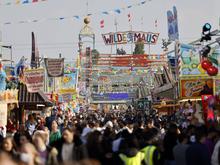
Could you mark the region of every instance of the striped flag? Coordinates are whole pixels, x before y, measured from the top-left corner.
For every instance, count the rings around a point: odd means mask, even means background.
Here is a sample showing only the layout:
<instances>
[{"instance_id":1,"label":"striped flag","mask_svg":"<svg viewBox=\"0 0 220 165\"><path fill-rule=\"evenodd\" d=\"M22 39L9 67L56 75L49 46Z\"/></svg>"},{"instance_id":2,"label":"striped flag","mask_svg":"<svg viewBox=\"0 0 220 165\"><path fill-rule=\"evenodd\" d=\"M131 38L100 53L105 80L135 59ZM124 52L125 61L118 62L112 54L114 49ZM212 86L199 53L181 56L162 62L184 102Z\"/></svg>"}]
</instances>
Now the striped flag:
<instances>
[{"instance_id":1,"label":"striped flag","mask_svg":"<svg viewBox=\"0 0 220 165\"><path fill-rule=\"evenodd\" d=\"M128 21L131 22L131 14L129 12L128 17Z\"/></svg>"},{"instance_id":2,"label":"striped flag","mask_svg":"<svg viewBox=\"0 0 220 165\"><path fill-rule=\"evenodd\" d=\"M101 20L100 23L100 28L104 28L104 20Z\"/></svg>"}]
</instances>

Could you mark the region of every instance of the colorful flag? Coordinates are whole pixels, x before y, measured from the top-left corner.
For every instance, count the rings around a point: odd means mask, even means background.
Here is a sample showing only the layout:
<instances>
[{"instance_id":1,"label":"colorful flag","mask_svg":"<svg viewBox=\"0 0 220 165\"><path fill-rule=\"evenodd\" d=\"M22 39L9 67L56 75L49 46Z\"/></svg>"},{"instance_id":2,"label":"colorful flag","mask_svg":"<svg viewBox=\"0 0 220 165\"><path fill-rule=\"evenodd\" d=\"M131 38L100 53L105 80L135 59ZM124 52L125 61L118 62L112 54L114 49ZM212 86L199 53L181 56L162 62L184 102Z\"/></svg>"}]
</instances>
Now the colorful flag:
<instances>
[{"instance_id":1,"label":"colorful flag","mask_svg":"<svg viewBox=\"0 0 220 165\"><path fill-rule=\"evenodd\" d=\"M103 10L102 14L108 15L109 13L110 12L104 11Z\"/></svg>"},{"instance_id":2,"label":"colorful flag","mask_svg":"<svg viewBox=\"0 0 220 165\"><path fill-rule=\"evenodd\" d=\"M131 14L129 12L128 17L128 21L131 22Z\"/></svg>"},{"instance_id":3,"label":"colorful flag","mask_svg":"<svg viewBox=\"0 0 220 165\"><path fill-rule=\"evenodd\" d=\"M73 18L79 19L81 18L77 15L72 17L75 17Z\"/></svg>"},{"instance_id":4,"label":"colorful flag","mask_svg":"<svg viewBox=\"0 0 220 165\"><path fill-rule=\"evenodd\" d=\"M20 0L16 0L15 3L16 4L20 4Z\"/></svg>"},{"instance_id":5,"label":"colorful flag","mask_svg":"<svg viewBox=\"0 0 220 165\"><path fill-rule=\"evenodd\" d=\"M121 10L119 9L115 9L114 11L119 14L121 13Z\"/></svg>"},{"instance_id":6,"label":"colorful flag","mask_svg":"<svg viewBox=\"0 0 220 165\"><path fill-rule=\"evenodd\" d=\"M21 3L25 4L29 3L29 0L25 0Z\"/></svg>"},{"instance_id":7,"label":"colorful flag","mask_svg":"<svg viewBox=\"0 0 220 165\"><path fill-rule=\"evenodd\" d=\"M104 28L104 20L101 20L100 23L100 28Z\"/></svg>"},{"instance_id":8,"label":"colorful flag","mask_svg":"<svg viewBox=\"0 0 220 165\"><path fill-rule=\"evenodd\" d=\"M158 24L156 23L158 23L156 18L155 22L155 26L157 29Z\"/></svg>"}]
</instances>

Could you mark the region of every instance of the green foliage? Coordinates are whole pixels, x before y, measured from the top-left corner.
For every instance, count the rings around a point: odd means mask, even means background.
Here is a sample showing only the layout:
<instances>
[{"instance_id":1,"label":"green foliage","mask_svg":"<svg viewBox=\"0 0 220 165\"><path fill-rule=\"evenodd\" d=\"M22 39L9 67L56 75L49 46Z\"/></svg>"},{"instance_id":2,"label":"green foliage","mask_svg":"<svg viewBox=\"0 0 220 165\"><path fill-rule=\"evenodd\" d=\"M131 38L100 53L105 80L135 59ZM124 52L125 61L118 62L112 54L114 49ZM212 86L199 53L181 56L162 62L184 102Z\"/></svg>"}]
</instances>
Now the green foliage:
<instances>
[{"instance_id":1,"label":"green foliage","mask_svg":"<svg viewBox=\"0 0 220 165\"><path fill-rule=\"evenodd\" d=\"M135 45L135 49L133 53L134 54L144 54L145 53L144 50L144 42L141 40L139 40Z\"/></svg>"},{"instance_id":2,"label":"green foliage","mask_svg":"<svg viewBox=\"0 0 220 165\"><path fill-rule=\"evenodd\" d=\"M92 53L92 64L95 65L97 64L100 52L99 54L98 50L94 49L93 49L91 53Z\"/></svg>"}]
</instances>

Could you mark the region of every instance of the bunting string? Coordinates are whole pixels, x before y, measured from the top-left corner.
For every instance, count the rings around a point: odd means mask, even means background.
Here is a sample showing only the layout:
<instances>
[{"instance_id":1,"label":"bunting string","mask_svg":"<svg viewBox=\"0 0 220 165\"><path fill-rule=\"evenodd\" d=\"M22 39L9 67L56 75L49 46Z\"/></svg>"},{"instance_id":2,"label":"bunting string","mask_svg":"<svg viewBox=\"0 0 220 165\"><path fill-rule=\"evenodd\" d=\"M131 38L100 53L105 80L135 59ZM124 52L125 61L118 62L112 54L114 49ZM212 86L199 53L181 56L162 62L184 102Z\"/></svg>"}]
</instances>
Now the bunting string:
<instances>
[{"instance_id":1,"label":"bunting string","mask_svg":"<svg viewBox=\"0 0 220 165\"><path fill-rule=\"evenodd\" d=\"M71 19L79 20L84 18L85 16L85 15L72 15L74 16L69 16L61 17L63 16L58 17L48 18L39 19L25 20L21 20L16 22L12 22L8 21L7 22L3 22L3 25L19 24L30 23L34 23L48 21L52 20L56 21L60 21L64 20ZM125 6L127 7L120 8L116 8L112 10L98 12L96 13L91 13L87 14L86 16L103 15L103 16L116 14L120 14L124 12L126 10L128 10L135 7L139 7L142 6L148 2L153 1L151 0L141 0L140 2L130 5ZM29 3L38 3L44 1L48 1L46 0L14 0L14 4L17 1L20 5L20 3L24 4ZM1 3L0 5L1 7Z\"/></svg>"},{"instance_id":2,"label":"bunting string","mask_svg":"<svg viewBox=\"0 0 220 165\"><path fill-rule=\"evenodd\" d=\"M8 0L6 1L0 0L0 8L1 6L5 6L20 5L31 4L35 4L40 2L44 2L48 0Z\"/></svg>"}]
</instances>

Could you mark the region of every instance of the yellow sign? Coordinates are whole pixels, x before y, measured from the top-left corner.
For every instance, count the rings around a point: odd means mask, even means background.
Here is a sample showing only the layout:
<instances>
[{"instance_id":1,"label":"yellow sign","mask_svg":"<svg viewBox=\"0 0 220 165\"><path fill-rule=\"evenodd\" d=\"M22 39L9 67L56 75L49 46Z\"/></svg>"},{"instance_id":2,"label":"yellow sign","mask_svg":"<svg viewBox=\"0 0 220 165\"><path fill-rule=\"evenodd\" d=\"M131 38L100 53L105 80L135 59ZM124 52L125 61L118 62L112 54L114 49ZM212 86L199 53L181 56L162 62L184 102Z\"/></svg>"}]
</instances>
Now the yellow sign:
<instances>
[{"instance_id":1,"label":"yellow sign","mask_svg":"<svg viewBox=\"0 0 220 165\"><path fill-rule=\"evenodd\" d=\"M60 89L58 93L61 94L66 94L67 93L72 94L76 94L76 89L72 89L74 88L70 89Z\"/></svg>"}]
</instances>

